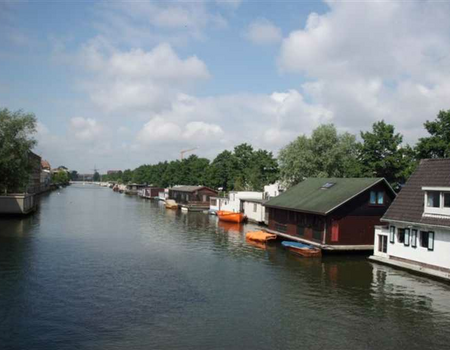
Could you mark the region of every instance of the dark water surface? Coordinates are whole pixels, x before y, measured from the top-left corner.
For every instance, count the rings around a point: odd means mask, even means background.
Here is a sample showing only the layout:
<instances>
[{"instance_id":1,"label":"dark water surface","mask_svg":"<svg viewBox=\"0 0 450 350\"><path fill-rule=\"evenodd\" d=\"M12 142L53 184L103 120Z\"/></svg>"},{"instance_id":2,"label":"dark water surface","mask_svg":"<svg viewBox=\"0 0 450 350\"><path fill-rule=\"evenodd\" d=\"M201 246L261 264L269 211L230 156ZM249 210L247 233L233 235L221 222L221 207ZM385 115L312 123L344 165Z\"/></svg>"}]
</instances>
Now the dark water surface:
<instances>
[{"instance_id":1,"label":"dark water surface","mask_svg":"<svg viewBox=\"0 0 450 350\"><path fill-rule=\"evenodd\" d=\"M200 213L183 213L166 210L158 203L114 193L109 189L88 185L75 185L42 198L39 212L25 219L0 219L0 349L46 349L378 349L450 349L450 288L448 284L368 262L364 257L327 256L321 259L302 259L287 253L277 243L266 250L246 243L243 233L251 228L219 224L216 218Z\"/></svg>"}]
</instances>

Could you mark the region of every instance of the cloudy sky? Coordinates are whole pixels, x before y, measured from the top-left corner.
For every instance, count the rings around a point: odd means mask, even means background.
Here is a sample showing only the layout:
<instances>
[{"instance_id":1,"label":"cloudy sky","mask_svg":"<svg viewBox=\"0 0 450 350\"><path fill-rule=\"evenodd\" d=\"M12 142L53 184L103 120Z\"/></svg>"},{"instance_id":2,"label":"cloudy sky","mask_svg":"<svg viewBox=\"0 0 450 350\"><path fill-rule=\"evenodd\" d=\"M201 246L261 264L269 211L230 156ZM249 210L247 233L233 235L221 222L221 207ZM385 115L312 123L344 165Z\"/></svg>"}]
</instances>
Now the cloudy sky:
<instances>
[{"instance_id":1,"label":"cloudy sky","mask_svg":"<svg viewBox=\"0 0 450 350\"><path fill-rule=\"evenodd\" d=\"M443 1L266 1L125 1L59 2L53 1L5 2L0 0L0 107L34 112L39 120L37 152L56 166L62 165L87 173L95 166L101 170L134 168L140 165L179 158L179 150L197 147L196 154L213 159L219 152L244 142L276 152L299 134L308 134L321 123L334 123L339 130L359 134L359 130L368 130L374 122L382 119L394 125L412 145L424 134L423 121L434 119L440 109L450 108L450 3Z\"/></svg>"}]
</instances>

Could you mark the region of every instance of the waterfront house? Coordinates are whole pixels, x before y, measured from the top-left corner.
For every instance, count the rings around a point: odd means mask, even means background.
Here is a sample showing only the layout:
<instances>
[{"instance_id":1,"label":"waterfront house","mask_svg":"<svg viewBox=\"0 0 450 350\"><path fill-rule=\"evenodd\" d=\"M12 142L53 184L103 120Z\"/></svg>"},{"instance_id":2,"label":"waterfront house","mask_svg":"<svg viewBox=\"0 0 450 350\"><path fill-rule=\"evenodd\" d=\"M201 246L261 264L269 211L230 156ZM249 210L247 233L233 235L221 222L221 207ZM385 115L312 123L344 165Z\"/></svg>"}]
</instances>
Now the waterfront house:
<instances>
[{"instance_id":1,"label":"waterfront house","mask_svg":"<svg viewBox=\"0 0 450 350\"><path fill-rule=\"evenodd\" d=\"M146 187L148 186L144 184L139 184L133 183L131 184L127 184L123 192L126 194L131 195L137 195L139 190L141 190Z\"/></svg>"},{"instance_id":2,"label":"waterfront house","mask_svg":"<svg viewBox=\"0 0 450 350\"><path fill-rule=\"evenodd\" d=\"M268 231L288 239L306 243L328 250L373 250L373 243L374 227L380 224L380 220L395 197L395 192L384 178L309 178L276 197L265 203L266 209L269 213L269 224Z\"/></svg>"},{"instance_id":3,"label":"waterfront house","mask_svg":"<svg viewBox=\"0 0 450 350\"><path fill-rule=\"evenodd\" d=\"M28 154L29 162L31 169L29 177L29 180L27 185L26 192L30 194L36 194L40 193L41 189L41 157L38 155L30 151Z\"/></svg>"},{"instance_id":4,"label":"waterfront house","mask_svg":"<svg viewBox=\"0 0 450 350\"><path fill-rule=\"evenodd\" d=\"M159 187L150 186L142 188L138 192L139 196L144 197L142 198L154 199L159 197L159 193L163 191L164 191L164 189Z\"/></svg>"},{"instance_id":5,"label":"waterfront house","mask_svg":"<svg viewBox=\"0 0 450 350\"><path fill-rule=\"evenodd\" d=\"M416 170L402 189L398 196L383 217L382 222L386 225L376 227L375 234L375 244L374 255L371 259L380 262L445 278L450 279L450 159L426 159L421 161Z\"/></svg>"},{"instance_id":6,"label":"waterfront house","mask_svg":"<svg viewBox=\"0 0 450 350\"><path fill-rule=\"evenodd\" d=\"M51 182L51 167L48 161L42 159L41 162L40 183L40 192L45 192L50 190Z\"/></svg>"},{"instance_id":7,"label":"waterfront house","mask_svg":"<svg viewBox=\"0 0 450 350\"><path fill-rule=\"evenodd\" d=\"M205 210L209 209L210 201L211 197L217 196L217 191L205 186L175 186L169 189L169 195L168 199L174 200L183 207L184 207L190 210Z\"/></svg>"},{"instance_id":8,"label":"waterfront house","mask_svg":"<svg viewBox=\"0 0 450 350\"><path fill-rule=\"evenodd\" d=\"M275 183L270 185L264 186L264 191L262 194L262 198L242 198L242 209L248 220L252 222L268 224L268 213L265 208L264 204L271 198L273 198L277 196L285 190L279 183Z\"/></svg>"},{"instance_id":9,"label":"waterfront house","mask_svg":"<svg viewBox=\"0 0 450 350\"><path fill-rule=\"evenodd\" d=\"M263 200L263 193L254 191L230 191L227 197L216 197L213 199L217 199L218 203L217 204L217 210L233 212L238 213L243 213L243 199L256 199Z\"/></svg>"}]
</instances>

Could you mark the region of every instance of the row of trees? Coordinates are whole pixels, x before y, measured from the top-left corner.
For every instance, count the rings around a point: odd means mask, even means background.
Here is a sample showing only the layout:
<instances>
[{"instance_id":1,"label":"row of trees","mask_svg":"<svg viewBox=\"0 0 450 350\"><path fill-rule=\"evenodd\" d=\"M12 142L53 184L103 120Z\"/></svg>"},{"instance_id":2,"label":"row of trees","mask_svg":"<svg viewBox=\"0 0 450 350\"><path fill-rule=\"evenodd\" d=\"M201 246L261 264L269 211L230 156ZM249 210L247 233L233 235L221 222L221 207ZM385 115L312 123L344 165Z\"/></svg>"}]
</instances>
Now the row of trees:
<instances>
[{"instance_id":1,"label":"row of trees","mask_svg":"<svg viewBox=\"0 0 450 350\"><path fill-rule=\"evenodd\" d=\"M254 150L252 146L245 143L235 147L233 151L223 151L211 162L207 159L192 155L186 159L160 163L152 165L143 165L135 169L102 176L103 181L111 181L145 183L163 187L172 186L177 184L190 185L204 185L216 188L220 188L225 191L236 190L262 190L264 185L276 181L279 176L278 164L272 153L265 150Z\"/></svg>"},{"instance_id":2,"label":"row of trees","mask_svg":"<svg viewBox=\"0 0 450 350\"><path fill-rule=\"evenodd\" d=\"M395 186L404 183L415 168L419 160L425 158L450 158L450 110L439 112L435 120L426 122L424 126L429 136L419 139L415 146L403 145L403 136L395 131L394 126L381 121L374 124L371 131L360 133L361 141L357 141L356 136L349 133L339 134L332 124L322 125L315 129L310 137L302 135L282 149L277 160L272 153L262 149L256 150L246 143L236 146L233 151L223 151L213 161L193 155L186 159L141 166L135 169L103 176L104 181L108 180L126 183L130 182L145 183L165 187L177 184L192 185L205 185L226 191L235 190L262 190L264 185L280 180L289 186L297 183L308 177L384 177ZM35 115L1 109L0 114L0 191L5 193L22 189L28 183L30 168L29 153L37 142L32 137L36 130L36 120ZM54 178L55 182L67 182L67 172L64 179ZM71 172L70 177L77 176L76 172Z\"/></svg>"},{"instance_id":3,"label":"row of trees","mask_svg":"<svg viewBox=\"0 0 450 350\"><path fill-rule=\"evenodd\" d=\"M355 135L347 133L339 134L333 125L323 125L314 130L310 138L302 135L281 150L278 159L280 167L280 178L289 185L293 185L308 177L385 177L396 189L405 182L414 170L420 160L426 158L445 158L450 157L450 111L440 111L435 121L427 121L424 126L428 133L428 137L420 138L415 146L403 145L403 136L395 131L394 126L381 121L373 124L372 131L360 132L361 142L357 141Z\"/></svg>"},{"instance_id":4,"label":"row of trees","mask_svg":"<svg viewBox=\"0 0 450 350\"><path fill-rule=\"evenodd\" d=\"M103 176L103 179L116 181L146 183L164 187L176 184L195 185L205 185L225 190L261 190L265 184L280 180L290 187L308 177L384 177L397 189L404 183L414 170L420 160L424 158L443 158L450 157L450 111L440 111L435 121L428 121L423 125L430 136L419 139L417 144L413 147L403 144L403 136L395 131L394 126L381 121L373 124L371 131L360 132L360 142L355 135L348 133L338 133L334 125L330 124L320 126L312 132L312 136L301 135L281 150L277 161L272 153L265 150L255 150L249 145L245 143L235 147L233 151L223 151L213 161L193 155L181 161L161 162L154 165L143 165L133 170L129 170L108 176Z\"/></svg>"}]
</instances>

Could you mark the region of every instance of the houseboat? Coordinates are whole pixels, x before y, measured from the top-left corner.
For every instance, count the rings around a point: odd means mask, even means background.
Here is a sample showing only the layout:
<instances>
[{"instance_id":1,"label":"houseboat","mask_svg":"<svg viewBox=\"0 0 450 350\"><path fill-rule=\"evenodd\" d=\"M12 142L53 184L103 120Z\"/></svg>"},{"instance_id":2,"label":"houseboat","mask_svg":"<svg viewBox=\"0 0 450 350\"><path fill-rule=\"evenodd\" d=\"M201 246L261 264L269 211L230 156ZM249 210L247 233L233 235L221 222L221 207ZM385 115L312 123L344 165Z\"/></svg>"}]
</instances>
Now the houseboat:
<instances>
[{"instance_id":1,"label":"houseboat","mask_svg":"<svg viewBox=\"0 0 450 350\"><path fill-rule=\"evenodd\" d=\"M177 186L169 189L169 199L173 200L181 206L191 211L201 211L209 209L210 202L210 198L217 195L217 191L205 186Z\"/></svg>"},{"instance_id":2,"label":"houseboat","mask_svg":"<svg viewBox=\"0 0 450 350\"><path fill-rule=\"evenodd\" d=\"M138 184L132 183L134 184L128 184L123 192L128 195L137 195L139 190L140 190L146 187L146 185L144 184Z\"/></svg>"},{"instance_id":3,"label":"houseboat","mask_svg":"<svg viewBox=\"0 0 450 350\"><path fill-rule=\"evenodd\" d=\"M148 186L150 187L145 187L141 189L138 191L138 195L143 198L150 199L158 199L159 197L159 193L162 191L164 191L164 189L158 187Z\"/></svg>"},{"instance_id":4,"label":"houseboat","mask_svg":"<svg viewBox=\"0 0 450 350\"><path fill-rule=\"evenodd\" d=\"M284 187L279 183L275 183L270 185L264 186L264 191L261 199L257 198L245 198L241 199L242 203L242 209L248 221L260 224L268 225L268 213L265 208L264 204L271 198L277 197L280 194L284 192Z\"/></svg>"},{"instance_id":5,"label":"houseboat","mask_svg":"<svg viewBox=\"0 0 450 350\"><path fill-rule=\"evenodd\" d=\"M377 226L375 232L374 255L370 257L371 260L450 280L450 159L426 159L421 161L416 170L402 189L398 196L382 218L383 226Z\"/></svg>"},{"instance_id":6,"label":"houseboat","mask_svg":"<svg viewBox=\"0 0 450 350\"><path fill-rule=\"evenodd\" d=\"M373 250L373 244L374 226L381 224L380 220L395 197L395 192L384 178L309 178L276 197L265 203L266 210L269 214L269 223L267 231L290 240L305 243L326 250L342 251L357 250Z\"/></svg>"}]
</instances>

